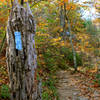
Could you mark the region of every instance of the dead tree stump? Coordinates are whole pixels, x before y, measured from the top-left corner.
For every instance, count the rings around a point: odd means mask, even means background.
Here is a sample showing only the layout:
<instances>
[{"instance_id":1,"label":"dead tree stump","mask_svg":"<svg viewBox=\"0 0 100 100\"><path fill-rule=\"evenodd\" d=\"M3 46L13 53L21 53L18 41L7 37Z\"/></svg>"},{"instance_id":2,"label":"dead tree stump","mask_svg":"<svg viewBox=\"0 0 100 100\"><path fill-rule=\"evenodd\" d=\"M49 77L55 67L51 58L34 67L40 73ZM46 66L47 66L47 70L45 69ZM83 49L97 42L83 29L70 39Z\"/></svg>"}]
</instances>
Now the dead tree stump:
<instances>
[{"instance_id":1,"label":"dead tree stump","mask_svg":"<svg viewBox=\"0 0 100 100\"><path fill-rule=\"evenodd\" d=\"M40 86L38 84L35 80L36 75L35 77L37 66L37 60L36 62L37 57L35 47L35 43L34 39L35 33L35 25L33 16L29 6L27 2L27 8L25 8L19 4L17 0L15 0L8 20L7 33L7 49L6 53L7 57L7 65L9 74L10 86L11 96L11 100L41 100Z\"/></svg>"}]
</instances>

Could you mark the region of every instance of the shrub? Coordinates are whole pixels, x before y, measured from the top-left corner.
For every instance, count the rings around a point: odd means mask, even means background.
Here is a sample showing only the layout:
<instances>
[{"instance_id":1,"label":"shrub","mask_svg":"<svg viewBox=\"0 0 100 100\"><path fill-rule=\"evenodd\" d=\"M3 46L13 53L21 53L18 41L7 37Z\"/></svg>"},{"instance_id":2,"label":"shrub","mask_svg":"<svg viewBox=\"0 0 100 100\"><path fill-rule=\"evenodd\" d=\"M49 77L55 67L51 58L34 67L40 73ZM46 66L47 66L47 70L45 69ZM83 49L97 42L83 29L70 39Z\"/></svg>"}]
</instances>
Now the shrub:
<instances>
[{"instance_id":1,"label":"shrub","mask_svg":"<svg viewBox=\"0 0 100 100\"><path fill-rule=\"evenodd\" d=\"M61 54L65 55L64 56L65 61L66 60L71 64L73 64L73 53L70 49L66 47L62 47L61 50ZM76 56L77 66L78 66L82 65L82 60L81 56L77 53L76 52Z\"/></svg>"},{"instance_id":2,"label":"shrub","mask_svg":"<svg viewBox=\"0 0 100 100\"><path fill-rule=\"evenodd\" d=\"M1 98L8 99L6 98L10 98L10 96L9 87L6 85L2 85L1 88L0 94Z\"/></svg>"},{"instance_id":3,"label":"shrub","mask_svg":"<svg viewBox=\"0 0 100 100\"><path fill-rule=\"evenodd\" d=\"M93 80L96 85L97 83L100 88L100 74L96 74L95 79Z\"/></svg>"}]
</instances>

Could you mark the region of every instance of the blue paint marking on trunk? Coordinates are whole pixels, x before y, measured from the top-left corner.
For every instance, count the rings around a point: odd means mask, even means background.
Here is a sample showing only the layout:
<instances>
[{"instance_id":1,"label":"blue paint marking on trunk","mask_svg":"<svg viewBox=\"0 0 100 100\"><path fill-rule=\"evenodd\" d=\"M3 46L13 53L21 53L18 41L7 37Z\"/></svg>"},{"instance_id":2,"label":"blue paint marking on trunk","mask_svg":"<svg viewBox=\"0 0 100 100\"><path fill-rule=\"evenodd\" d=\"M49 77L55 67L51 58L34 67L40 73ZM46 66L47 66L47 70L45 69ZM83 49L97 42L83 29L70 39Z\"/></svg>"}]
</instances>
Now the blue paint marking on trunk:
<instances>
[{"instance_id":1,"label":"blue paint marking on trunk","mask_svg":"<svg viewBox=\"0 0 100 100\"><path fill-rule=\"evenodd\" d=\"M22 43L21 36L21 32L16 31L15 33L14 31L15 37L16 49L21 50L22 50Z\"/></svg>"},{"instance_id":2,"label":"blue paint marking on trunk","mask_svg":"<svg viewBox=\"0 0 100 100\"><path fill-rule=\"evenodd\" d=\"M67 33L65 34L69 36L71 34L69 32L65 32Z\"/></svg>"}]
</instances>

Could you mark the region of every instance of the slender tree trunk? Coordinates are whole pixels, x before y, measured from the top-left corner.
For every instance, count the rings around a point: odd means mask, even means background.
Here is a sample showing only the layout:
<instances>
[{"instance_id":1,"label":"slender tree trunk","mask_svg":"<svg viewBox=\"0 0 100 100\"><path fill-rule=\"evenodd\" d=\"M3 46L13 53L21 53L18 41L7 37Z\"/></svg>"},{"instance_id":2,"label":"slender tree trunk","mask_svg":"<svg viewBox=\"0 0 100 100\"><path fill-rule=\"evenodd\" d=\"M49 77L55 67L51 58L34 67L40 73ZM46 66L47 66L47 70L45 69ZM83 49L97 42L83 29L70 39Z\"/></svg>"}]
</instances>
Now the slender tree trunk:
<instances>
[{"instance_id":1,"label":"slender tree trunk","mask_svg":"<svg viewBox=\"0 0 100 100\"><path fill-rule=\"evenodd\" d=\"M66 46L66 36L67 38L66 33L66 3L64 1L64 24L63 28L64 36L64 42Z\"/></svg>"},{"instance_id":2,"label":"slender tree trunk","mask_svg":"<svg viewBox=\"0 0 100 100\"><path fill-rule=\"evenodd\" d=\"M64 20L63 9L63 5L61 5L60 12L60 25L63 29L64 24Z\"/></svg>"},{"instance_id":3,"label":"slender tree trunk","mask_svg":"<svg viewBox=\"0 0 100 100\"><path fill-rule=\"evenodd\" d=\"M76 58L76 54L72 40L71 29L70 23L68 19L68 27L70 35L69 37L70 43L72 47L73 56L74 66L75 71L77 71L77 63Z\"/></svg>"},{"instance_id":4,"label":"slender tree trunk","mask_svg":"<svg viewBox=\"0 0 100 100\"><path fill-rule=\"evenodd\" d=\"M63 36L64 43L66 43L66 21L65 23L66 19L66 18L65 14L66 16L65 12L65 8L62 4L60 10L60 25L63 30L62 34ZM64 4L65 6L65 3Z\"/></svg>"},{"instance_id":5,"label":"slender tree trunk","mask_svg":"<svg viewBox=\"0 0 100 100\"><path fill-rule=\"evenodd\" d=\"M37 60L36 62L37 57L35 47L35 43L34 39L35 33L35 25L33 16L29 6L27 2L27 8L22 7L24 6L19 5L17 0L15 0L14 5L13 3L13 8L11 11L8 22L7 31L7 49L6 53L7 57L7 65L9 74L10 86L11 96L11 100L41 100L40 85L39 86L35 79L36 78ZM15 35L16 31L17 33L21 33L21 38L16 37ZM21 45L23 46L21 47L17 47L20 44ZM16 38L17 39L18 41L16 42ZM18 42L20 43L18 44L17 44L17 42ZM22 39L20 40L19 41L18 39ZM22 44L21 43L22 41ZM21 49L18 49L19 48Z\"/></svg>"},{"instance_id":6,"label":"slender tree trunk","mask_svg":"<svg viewBox=\"0 0 100 100\"><path fill-rule=\"evenodd\" d=\"M69 39L70 40L70 43L72 47L72 52L73 52L74 69L75 69L75 71L77 71L77 61L76 61L76 53L74 48L74 46L72 41L71 26L70 26L70 22L66 14L66 3L64 3L64 20L67 20L67 23L68 23ZM64 34L65 34L65 37L66 37L66 27L65 26L66 26L66 22L64 26ZM65 22L65 21L64 21ZM65 38L66 39L66 38ZM64 41L65 41L65 40Z\"/></svg>"}]
</instances>

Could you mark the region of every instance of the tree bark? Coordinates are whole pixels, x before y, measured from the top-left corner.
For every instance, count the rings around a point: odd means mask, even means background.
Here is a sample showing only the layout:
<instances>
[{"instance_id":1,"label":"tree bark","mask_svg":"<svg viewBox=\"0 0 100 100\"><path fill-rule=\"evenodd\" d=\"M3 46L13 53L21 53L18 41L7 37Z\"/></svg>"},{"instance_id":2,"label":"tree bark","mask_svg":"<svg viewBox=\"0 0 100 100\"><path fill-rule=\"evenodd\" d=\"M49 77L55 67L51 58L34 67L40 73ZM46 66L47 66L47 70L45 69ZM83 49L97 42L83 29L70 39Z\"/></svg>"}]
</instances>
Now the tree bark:
<instances>
[{"instance_id":1,"label":"tree bark","mask_svg":"<svg viewBox=\"0 0 100 100\"><path fill-rule=\"evenodd\" d=\"M29 6L27 2L27 8L22 7L24 6L19 5L17 0L15 0L15 1L8 20L7 33L7 48L6 52L7 60L7 65L9 74L10 86L11 96L11 100L41 100L40 86L35 79L36 76L37 62L36 60L37 58L35 47L35 43L34 39L35 33L35 25L33 16ZM14 32L16 32L16 31L21 33L22 49L20 50L16 49L16 45L15 38L16 38Z\"/></svg>"},{"instance_id":2,"label":"tree bark","mask_svg":"<svg viewBox=\"0 0 100 100\"><path fill-rule=\"evenodd\" d=\"M69 37L70 43L72 47L73 57L74 65L75 73L77 70L77 65L76 54L72 40L72 36L71 31L70 21L68 19L68 27L70 35Z\"/></svg>"},{"instance_id":3,"label":"tree bark","mask_svg":"<svg viewBox=\"0 0 100 100\"><path fill-rule=\"evenodd\" d=\"M64 16L63 14L64 20L62 21L64 21L63 24L64 22L63 26L64 40L66 44L66 34L67 30L66 32L66 26L65 28L66 24L66 21L65 20L67 20L68 27L69 37L70 43L72 48L73 56L74 68L76 72L77 70L77 65L76 54L72 40L71 28L69 19L66 14L66 3L64 1L64 6L63 4L64 8ZM61 6L61 11L63 11L63 7L62 7ZM59 13L62 15L62 12ZM60 18L61 18L61 17L60 16Z\"/></svg>"}]
</instances>

